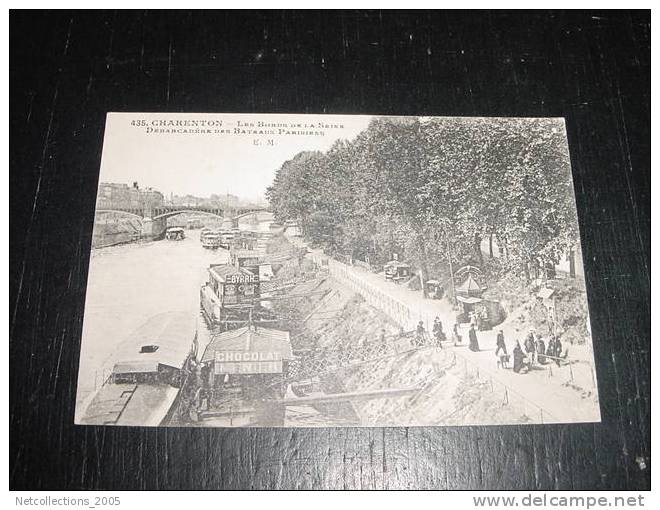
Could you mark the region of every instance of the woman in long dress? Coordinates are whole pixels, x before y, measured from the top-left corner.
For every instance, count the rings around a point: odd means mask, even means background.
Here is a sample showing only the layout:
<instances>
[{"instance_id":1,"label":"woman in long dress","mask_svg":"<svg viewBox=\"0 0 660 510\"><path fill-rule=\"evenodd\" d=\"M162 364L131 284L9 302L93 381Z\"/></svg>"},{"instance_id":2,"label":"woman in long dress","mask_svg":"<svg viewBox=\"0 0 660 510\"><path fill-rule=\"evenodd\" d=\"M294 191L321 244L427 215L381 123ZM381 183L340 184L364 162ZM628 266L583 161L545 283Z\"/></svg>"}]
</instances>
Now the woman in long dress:
<instances>
[{"instance_id":1,"label":"woman in long dress","mask_svg":"<svg viewBox=\"0 0 660 510\"><path fill-rule=\"evenodd\" d=\"M519 341L516 341L516 346L513 351L513 370L515 373L519 373L523 367L523 361L525 356Z\"/></svg>"},{"instance_id":2,"label":"woman in long dress","mask_svg":"<svg viewBox=\"0 0 660 510\"><path fill-rule=\"evenodd\" d=\"M469 349L472 351L476 352L480 351L479 345L474 325L472 325L469 331Z\"/></svg>"}]
</instances>

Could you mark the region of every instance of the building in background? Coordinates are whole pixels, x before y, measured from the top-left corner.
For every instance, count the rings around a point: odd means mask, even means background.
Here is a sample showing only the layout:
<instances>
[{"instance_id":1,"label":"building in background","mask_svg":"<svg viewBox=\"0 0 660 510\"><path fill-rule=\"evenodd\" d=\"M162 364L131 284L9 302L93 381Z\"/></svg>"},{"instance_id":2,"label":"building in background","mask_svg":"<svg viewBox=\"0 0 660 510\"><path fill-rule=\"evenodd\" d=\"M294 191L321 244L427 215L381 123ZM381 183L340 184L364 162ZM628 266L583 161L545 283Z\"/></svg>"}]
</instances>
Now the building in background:
<instances>
[{"instance_id":1,"label":"building in background","mask_svg":"<svg viewBox=\"0 0 660 510\"><path fill-rule=\"evenodd\" d=\"M99 184L96 208L110 210L114 209L123 210L144 210L147 217L154 208L162 206L164 202L164 198L162 193L151 188L147 188L141 189L136 181L130 186L124 183L112 183L103 182Z\"/></svg>"}]
</instances>

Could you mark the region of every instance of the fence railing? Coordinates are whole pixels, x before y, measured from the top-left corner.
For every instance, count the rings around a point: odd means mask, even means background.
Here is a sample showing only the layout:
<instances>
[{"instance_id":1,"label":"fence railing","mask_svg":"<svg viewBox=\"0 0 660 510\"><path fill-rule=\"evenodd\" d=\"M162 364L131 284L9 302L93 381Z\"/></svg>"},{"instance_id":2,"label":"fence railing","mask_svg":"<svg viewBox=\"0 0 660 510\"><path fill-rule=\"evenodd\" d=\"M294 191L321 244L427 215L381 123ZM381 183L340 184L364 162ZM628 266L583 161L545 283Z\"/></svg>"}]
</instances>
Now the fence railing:
<instances>
[{"instance_id":1,"label":"fence railing","mask_svg":"<svg viewBox=\"0 0 660 510\"><path fill-rule=\"evenodd\" d=\"M407 304L391 296L381 289L372 284L367 281L360 275L355 274L350 268L344 264L330 259L328 263L330 274L338 279L350 288L361 295L368 304L384 312L402 327L407 328L414 326L415 315Z\"/></svg>"},{"instance_id":2,"label":"fence railing","mask_svg":"<svg viewBox=\"0 0 660 510\"><path fill-rule=\"evenodd\" d=\"M559 420L546 408L524 396L519 392L508 385L500 381L494 373L471 361L456 350L451 350L458 366L463 368L465 380L481 380L489 385L491 393L498 394L503 406L507 406L519 408L521 415L525 416L533 423L538 423L559 422Z\"/></svg>"},{"instance_id":3,"label":"fence railing","mask_svg":"<svg viewBox=\"0 0 660 510\"><path fill-rule=\"evenodd\" d=\"M365 280L364 276L352 270L350 266L328 257L320 250L314 250L308 254L314 262L328 266L331 275L363 297L367 303L384 312L402 327L410 329L414 328L418 320L424 321L427 325L433 320L428 314L412 309L410 305L390 295L384 290ZM496 392L500 395L504 405L515 405L521 407L522 413L528 417L530 421L535 423L558 422L557 418L547 409L526 397L516 390L501 381L498 377L478 363L468 359L458 352L452 349L453 354L464 366L466 376L481 378L489 384L492 392ZM575 360L562 359L568 369L566 382L575 384L578 379L586 379L579 376L575 373L575 366L581 364ZM548 377L555 377L566 373L566 368L548 366ZM596 382L592 367L586 366L589 370L589 378L595 388ZM554 358L546 355L548 359Z\"/></svg>"},{"instance_id":4,"label":"fence railing","mask_svg":"<svg viewBox=\"0 0 660 510\"><path fill-rule=\"evenodd\" d=\"M350 270L349 266L331 259L328 263L331 275L337 278L350 288L360 294L367 303L381 310L397 322L403 327L414 327L416 321L423 315L416 311L411 309L409 305L389 295L383 290L367 282L364 278ZM521 413L529 418L530 422L543 423L550 421L558 421L549 410L525 397L517 391L501 381L489 371L456 351L452 350L457 362L463 363L466 377L476 377L488 382L492 392L496 392L500 395L503 405L517 406L521 408ZM569 377L573 380L572 367ZM553 376L552 368L548 373Z\"/></svg>"}]
</instances>

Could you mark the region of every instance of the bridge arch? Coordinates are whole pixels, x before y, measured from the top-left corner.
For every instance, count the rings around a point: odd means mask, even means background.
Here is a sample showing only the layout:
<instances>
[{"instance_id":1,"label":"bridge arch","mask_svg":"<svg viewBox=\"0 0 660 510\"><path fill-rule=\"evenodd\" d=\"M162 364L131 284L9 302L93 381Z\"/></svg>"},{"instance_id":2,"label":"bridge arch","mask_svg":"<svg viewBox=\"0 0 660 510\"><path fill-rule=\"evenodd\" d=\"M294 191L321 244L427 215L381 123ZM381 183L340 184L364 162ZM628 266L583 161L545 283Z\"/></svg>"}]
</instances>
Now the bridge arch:
<instances>
[{"instance_id":1,"label":"bridge arch","mask_svg":"<svg viewBox=\"0 0 660 510\"><path fill-rule=\"evenodd\" d=\"M140 220L144 220L143 215L132 212L123 210L105 209L98 209L94 212L97 214L118 214L132 217L137 218Z\"/></svg>"},{"instance_id":2,"label":"bridge arch","mask_svg":"<svg viewBox=\"0 0 660 510\"><path fill-rule=\"evenodd\" d=\"M164 219L185 213L200 214L217 217L221 219L225 219L221 212L218 213L206 211L193 209L184 209L180 210L174 211L169 211L158 215L153 217L152 220Z\"/></svg>"},{"instance_id":3,"label":"bridge arch","mask_svg":"<svg viewBox=\"0 0 660 510\"><path fill-rule=\"evenodd\" d=\"M269 213L273 214L269 210L265 209L256 209L254 210L246 211L241 213L241 214L234 216L233 219L236 220L256 214L263 213Z\"/></svg>"}]
</instances>

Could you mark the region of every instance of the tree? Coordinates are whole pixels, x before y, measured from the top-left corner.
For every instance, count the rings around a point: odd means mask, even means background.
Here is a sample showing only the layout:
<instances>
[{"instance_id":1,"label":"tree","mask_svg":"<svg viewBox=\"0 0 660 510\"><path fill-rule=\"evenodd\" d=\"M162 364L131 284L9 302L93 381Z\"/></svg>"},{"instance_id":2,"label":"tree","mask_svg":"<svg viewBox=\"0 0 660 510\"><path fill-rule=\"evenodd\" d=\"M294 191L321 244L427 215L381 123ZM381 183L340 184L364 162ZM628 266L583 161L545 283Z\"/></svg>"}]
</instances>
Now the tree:
<instances>
[{"instance_id":1,"label":"tree","mask_svg":"<svg viewBox=\"0 0 660 510\"><path fill-rule=\"evenodd\" d=\"M310 239L331 249L355 257L383 261L391 256L393 250L403 248L408 259L429 274L429 266L435 267L449 255L455 260L483 264L481 240L496 238L506 255L502 263L504 270L527 271L530 264L555 262L578 242L577 229L568 155L563 124L558 119L418 118L375 118L353 141L338 140L326 153L303 152L283 164L266 194L278 220L296 219Z\"/></svg>"}]
</instances>

